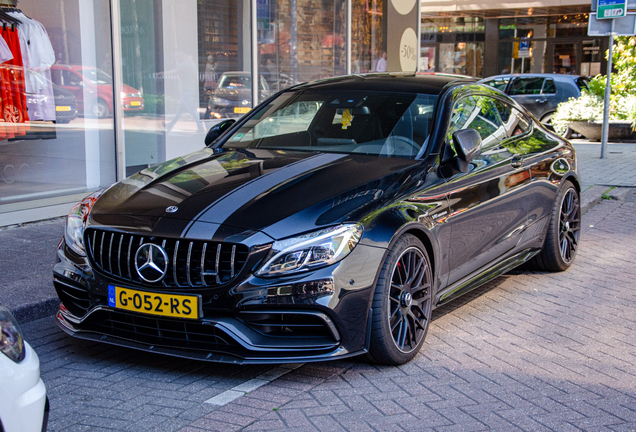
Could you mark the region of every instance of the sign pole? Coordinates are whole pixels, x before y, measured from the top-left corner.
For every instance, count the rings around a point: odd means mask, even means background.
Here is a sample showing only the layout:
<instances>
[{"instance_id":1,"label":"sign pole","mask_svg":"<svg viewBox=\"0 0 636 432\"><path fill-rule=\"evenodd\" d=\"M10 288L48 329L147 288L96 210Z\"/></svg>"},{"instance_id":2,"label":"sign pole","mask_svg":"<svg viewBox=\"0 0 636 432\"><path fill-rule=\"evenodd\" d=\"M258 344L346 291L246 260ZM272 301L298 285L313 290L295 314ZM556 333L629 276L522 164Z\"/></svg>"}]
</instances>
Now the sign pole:
<instances>
[{"instance_id":1,"label":"sign pole","mask_svg":"<svg viewBox=\"0 0 636 432\"><path fill-rule=\"evenodd\" d=\"M609 37L609 47L607 69L606 84L604 101L603 122L601 150L600 159L606 159L609 128L609 112L611 88L611 76L612 66L614 25L615 21L613 18L611 21L611 31Z\"/></svg>"}]
</instances>

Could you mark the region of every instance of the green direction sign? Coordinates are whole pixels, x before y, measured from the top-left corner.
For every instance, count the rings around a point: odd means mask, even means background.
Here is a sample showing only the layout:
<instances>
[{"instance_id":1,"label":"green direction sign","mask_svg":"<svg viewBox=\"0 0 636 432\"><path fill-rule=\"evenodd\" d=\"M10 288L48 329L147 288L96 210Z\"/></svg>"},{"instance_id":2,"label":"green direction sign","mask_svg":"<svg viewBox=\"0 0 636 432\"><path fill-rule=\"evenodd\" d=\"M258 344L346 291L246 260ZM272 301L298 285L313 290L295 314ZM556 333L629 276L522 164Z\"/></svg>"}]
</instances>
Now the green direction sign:
<instances>
[{"instance_id":1,"label":"green direction sign","mask_svg":"<svg viewBox=\"0 0 636 432\"><path fill-rule=\"evenodd\" d=\"M598 0L597 19L609 19L618 18L626 16L627 0Z\"/></svg>"}]
</instances>

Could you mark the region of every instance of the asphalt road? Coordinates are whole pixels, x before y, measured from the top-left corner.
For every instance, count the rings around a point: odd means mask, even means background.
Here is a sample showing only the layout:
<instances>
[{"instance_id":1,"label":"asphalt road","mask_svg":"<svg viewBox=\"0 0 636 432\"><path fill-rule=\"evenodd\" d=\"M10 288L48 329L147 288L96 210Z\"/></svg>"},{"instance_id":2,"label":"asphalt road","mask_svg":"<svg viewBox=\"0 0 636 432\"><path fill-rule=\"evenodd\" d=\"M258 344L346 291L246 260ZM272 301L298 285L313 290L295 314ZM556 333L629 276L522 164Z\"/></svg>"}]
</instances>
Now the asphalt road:
<instances>
[{"instance_id":1,"label":"asphalt road","mask_svg":"<svg viewBox=\"0 0 636 432\"><path fill-rule=\"evenodd\" d=\"M49 431L101 430L232 431L236 430L365 431L403 430L410 431L576 431L636 431L636 268L636 250L636 189L616 189L610 194L619 199L605 200L583 216L583 239L575 264L566 272L554 274L517 271L504 276L434 312L434 316L424 348L414 361L400 367L377 367L359 359L301 365L237 366L190 361L70 339L55 326L51 317L22 325L27 339L40 356L43 377L51 403Z\"/></svg>"}]
</instances>

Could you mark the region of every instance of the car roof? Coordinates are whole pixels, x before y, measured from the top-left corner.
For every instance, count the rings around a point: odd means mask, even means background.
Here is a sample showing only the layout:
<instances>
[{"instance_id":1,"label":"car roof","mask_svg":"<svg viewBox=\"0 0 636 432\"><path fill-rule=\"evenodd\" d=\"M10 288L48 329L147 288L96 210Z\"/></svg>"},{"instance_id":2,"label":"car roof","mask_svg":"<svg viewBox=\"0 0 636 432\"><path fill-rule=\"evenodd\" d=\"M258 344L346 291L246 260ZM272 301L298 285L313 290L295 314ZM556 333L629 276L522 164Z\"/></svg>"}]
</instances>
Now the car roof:
<instances>
[{"instance_id":1,"label":"car roof","mask_svg":"<svg viewBox=\"0 0 636 432\"><path fill-rule=\"evenodd\" d=\"M581 75L569 75L561 74L539 73L518 73L516 74L503 74L491 76L480 80L480 82L483 81L500 78L508 78L517 77L530 78L537 77L552 78L558 80L574 80L581 77Z\"/></svg>"},{"instance_id":2,"label":"car roof","mask_svg":"<svg viewBox=\"0 0 636 432\"><path fill-rule=\"evenodd\" d=\"M350 75L325 79L301 84L292 87L287 90L342 90L377 91L433 94L440 94L447 84L458 81L471 82L476 82L477 80L468 76L436 73L426 73L402 72L400 73L385 73Z\"/></svg>"}]
</instances>

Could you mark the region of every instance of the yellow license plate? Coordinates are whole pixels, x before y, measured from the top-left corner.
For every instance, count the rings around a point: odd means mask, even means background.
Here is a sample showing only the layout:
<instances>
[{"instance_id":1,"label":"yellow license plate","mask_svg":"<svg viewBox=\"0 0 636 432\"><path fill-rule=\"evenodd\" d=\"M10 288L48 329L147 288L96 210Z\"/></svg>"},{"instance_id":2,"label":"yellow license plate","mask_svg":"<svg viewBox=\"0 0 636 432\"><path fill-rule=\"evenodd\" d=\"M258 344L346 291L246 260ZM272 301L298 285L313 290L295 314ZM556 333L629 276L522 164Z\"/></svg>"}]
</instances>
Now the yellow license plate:
<instances>
[{"instance_id":1,"label":"yellow license plate","mask_svg":"<svg viewBox=\"0 0 636 432\"><path fill-rule=\"evenodd\" d=\"M71 109L71 107L69 106L56 106L56 111L70 111Z\"/></svg>"},{"instance_id":2,"label":"yellow license plate","mask_svg":"<svg viewBox=\"0 0 636 432\"><path fill-rule=\"evenodd\" d=\"M141 104L141 102L139 101L131 101L130 104L130 106L140 106Z\"/></svg>"},{"instance_id":3,"label":"yellow license plate","mask_svg":"<svg viewBox=\"0 0 636 432\"><path fill-rule=\"evenodd\" d=\"M244 114L250 112L251 108L249 107L235 107L234 109L234 113Z\"/></svg>"},{"instance_id":4,"label":"yellow license plate","mask_svg":"<svg viewBox=\"0 0 636 432\"><path fill-rule=\"evenodd\" d=\"M167 317L198 319L200 316L201 295L188 295L172 294L141 291L110 285L108 287L108 300L109 306L136 312Z\"/></svg>"}]
</instances>

